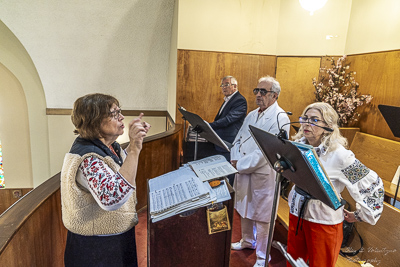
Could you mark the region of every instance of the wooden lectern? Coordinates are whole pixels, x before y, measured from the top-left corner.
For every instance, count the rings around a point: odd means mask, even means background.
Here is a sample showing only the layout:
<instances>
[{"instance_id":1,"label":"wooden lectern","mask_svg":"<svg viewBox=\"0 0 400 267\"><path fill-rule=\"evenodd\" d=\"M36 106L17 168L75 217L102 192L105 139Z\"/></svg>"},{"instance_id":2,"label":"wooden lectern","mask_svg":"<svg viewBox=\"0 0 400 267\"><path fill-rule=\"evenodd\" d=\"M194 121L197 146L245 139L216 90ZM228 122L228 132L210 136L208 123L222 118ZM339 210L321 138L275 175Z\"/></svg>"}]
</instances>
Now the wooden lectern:
<instances>
[{"instance_id":1,"label":"wooden lectern","mask_svg":"<svg viewBox=\"0 0 400 267\"><path fill-rule=\"evenodd\" d=\"M184 266L197 267L229 267L232 230L217 233L210 235L208 233L206 206L196 210L193 214L186 217L178 215L153 223L151 221L148 208L147 222L148 236L147 253L148 267L173 267ZM232 227L233 220L234 198L234 189L228 184L231 196L229 200L222 203L227 207L229 219ZM148 207L151 205L148 199Z\"/></svg>"}]
</instances>

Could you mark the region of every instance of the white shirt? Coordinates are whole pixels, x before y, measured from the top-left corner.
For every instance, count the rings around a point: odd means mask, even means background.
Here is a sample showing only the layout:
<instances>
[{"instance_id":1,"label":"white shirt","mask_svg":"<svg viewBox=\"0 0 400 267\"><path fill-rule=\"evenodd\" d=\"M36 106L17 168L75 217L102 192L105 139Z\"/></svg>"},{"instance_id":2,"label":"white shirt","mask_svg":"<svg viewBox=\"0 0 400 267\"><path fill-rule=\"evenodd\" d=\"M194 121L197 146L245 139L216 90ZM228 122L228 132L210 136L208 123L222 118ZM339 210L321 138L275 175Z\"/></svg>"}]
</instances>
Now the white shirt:
<instances>
[{"instance_id":1,"label":"white shirt","mask_svg":"<svg viewBox=\"0 0 400 267\"><path fill-rule=\"evenodd\" d=\"M356 209L355 213L356 217L359 221L364 221L370 224L374 225L379 219L383 209L383 205L384 187L381 178L373 171L369 169L359 161L355 157L352 151L346 149L341 145L333 151L327 152L324 147L321 145L315 149L321 151L319 158L331 181L336 190L340 194L346 186L351 196L356 202ZM336 210L336 211L320 201L316 199L312 199L308 202L303 219L313 222L328 225L332 225L340 223L344 220L343 207ZM298 194L292 187L288 200L291 215L299 216L301 206L304 201L304 196ZM305 143L304 137L299 141Z\"/></svg>"},{"instance_id":2,"label":"white shirt","mask_svg":"<svg viewBox=\"0 0 400 267\"><path fill-rule=\"evenodd\" d=\"M274 199L275 179L276 179L275 172L270 166L252 136L249 129L249 125L251 125L273 134L279 133L278 122L279 118L279 125L288 124L283 127L286 131L289 131L289 117L285 114L280 114L283 116L277 116L279 112L285 112L279 107L277 102L276 102L260 114L258 108L250 112L247 116L233 143L231 151L231 160L237 160L237 169L239 172L236 176L234 183L235 195L235 208L241 217L263 222L270 222L271 217L272 205Z\"/></svg>"},{"instance_id":3,"label":"white shirt","mask_svg":"<svg viewBox=\"0 0 400 267\"><path fill-rule=\"evenodd\" d=\"M220 110L218 114L221 114L222 111L228 102L232 97L232 96L238 92L239 91L235 91L235 92L228 96L226 96L224 97L224 101L225 101Z\"/></svg>"}]
</instances>

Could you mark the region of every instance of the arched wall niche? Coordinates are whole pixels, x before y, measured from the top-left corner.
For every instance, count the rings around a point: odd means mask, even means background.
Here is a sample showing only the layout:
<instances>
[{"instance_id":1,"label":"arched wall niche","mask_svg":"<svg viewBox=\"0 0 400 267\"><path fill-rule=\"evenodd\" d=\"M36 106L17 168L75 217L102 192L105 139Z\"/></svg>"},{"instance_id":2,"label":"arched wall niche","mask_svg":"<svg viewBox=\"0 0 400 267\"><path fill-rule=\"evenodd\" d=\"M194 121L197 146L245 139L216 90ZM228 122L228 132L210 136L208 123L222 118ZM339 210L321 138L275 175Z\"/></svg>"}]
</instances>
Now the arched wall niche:
<instances>
[{"instance_id":1,"label":"arched wall niche","mask_svg":"<svg viewBox=\"0 0 400 267\"><path fill-rule=\"evenodd\" d=\"M28 180L22 179L23 182L17 185L21 188L36 187L50 177L48 134L48 124L46 114L46 103L43 88L35 66L31 58L22 44L3 22L0 20L0 35L3 39L0 43L0 62L3 66L3 73L7 72L14 77L16 83L19 83L21 89L20 96L12 101L20 101L19 105L25 103L27 115L27 122L14 121L15 124L21 123L26 124L22 127L29 137L28 142L18 149L27 150L30 155L30 159L25 162L17 158L13 158L12 161L17 161L19 168L25 168L30 169L31 176ZM6 111L6 116L10 116L15 112L20 112L17 108L13 108L10 112ZM0 93L7 89L2 82L0 83ZM18 138L18 134L15 134L13 138ZM0 126L7 129L7 125ZM2 155L6 157L4 150ZM3 143L3 147L7 145Z\"/></svg>"},{"instance_id":2,"label":"arched wall niche","mask_svg":"<svg viewBox=\"0 0 400 267\"><path fill-rule=\"evenodd\" d=\"M5 184L7 188L22 188L26 187L31 188L33 187L31 155L30 151L31 143L30 145L28 114L27 106L24 92L19 81L4 65L0 63L0 138L2 142L3 162L5 173Z\"/></svg>"}]
</instances>

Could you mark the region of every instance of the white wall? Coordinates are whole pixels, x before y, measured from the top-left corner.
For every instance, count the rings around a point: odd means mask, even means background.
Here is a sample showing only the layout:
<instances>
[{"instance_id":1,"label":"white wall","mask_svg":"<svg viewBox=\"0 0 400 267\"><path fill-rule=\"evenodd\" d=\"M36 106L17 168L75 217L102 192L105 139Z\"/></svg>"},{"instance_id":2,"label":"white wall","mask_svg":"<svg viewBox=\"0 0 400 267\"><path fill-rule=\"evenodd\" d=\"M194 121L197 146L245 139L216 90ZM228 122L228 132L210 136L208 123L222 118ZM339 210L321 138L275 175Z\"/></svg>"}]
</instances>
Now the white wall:
<instances>
[{"instance_id":1,"label":"white wall","mask_svg":"<svg viewBox=\"0 0 400 267\"><path fill-rule=\"evenodd\" d=\"M68 124L61 127L60 122L56 123L57 129L47 129L54 126L47 119L46 108L71 108L75 99L87 93L102 92L116 96L120 101L124 109L143 110L166 110L168 102L169 68L170 49L174 0L149 1L145 0L130 0L112 1L108 0L62 1L50 0L36 1L14 0L0 0L0 62L6 66L22 85L28 109L32 163L33 185L37 186L51 176L58 165L51 166L56 160L54 154L59 148L49 147L49 142L52 146L55 140L48 136L59 129L69 128ZM32 187L31 181L21 187ZM29 163L19 161L21 165L27 167ZM165 123L160 122L159 127L165 127Z\"/></svg>"},{"instance_id":2,"label":"white wall","mask_svg":"<svg viewBox=\"0 0 400 267\"><path fill-rule=\"evenodd\" d=\"M32 171L30 147L30 139L28 123L28 111L24 93L21 85L14 75L2 64L0 64L0 139L2 143L3 164L4 170L5 184L7 188L29 188L33 187Z\"/></svg>"},{"instance_id":3,"label":"white wall","mask_svg":"<svg viewBox=\"0 0 400 267\"><path fill-rule=\"evenodd\" d=\"M231 0L179 0L178 48L181 49L232 52L276 55L277 37L279 15L280 1L274 0L253 0L249 1Z\"/></svg>"},{"instance_id":4,"label":"white wall","mask_svg":"<svg viewBox=\"0 0 400 267\"><path fill-rule=\"evenodd\" d=\"M400 48L400 0L353 0L353 5L351 11L345 54L353 54L379 51L396 50Z\"/></svg>"},{"instance_id":5,"label":"white wall","mask_svg":"<svg viewBox=\"0 0 400 267\"><path fill-rule=\"evenodd\" d=\"M337 55L392 50L400 48L400 0L329 0L323 8L315 12L313 16L301 7L298 0L258 0L246 1L220 0L216 1L210 0L197 1L189 0L179 0L178 49L236 52L243 53L266 54L282 56L288 55L305 56ZM331 39L327 40L326 35L333 35Z\"/></svg>"},{"instance_id":6,"label":"white wall","mask_svg":"<svg viewBox=\"0 0 400 267\"><path fill-rule=\"evenodd\" d=\"M179 5L179 1L177 0L175 3L173 20L172 24L171 41L170 52L169 65L168 96L168 106L167 110L173 120L175 120L177 104L176 101L176 97L177 75L177 45L178 25Z\"/></svg>"},{"instance_id":7,"label":"white wall","mask_svg":"<svg viewBox=\"0 0 400 267\"><path fill-rule=\"evenodd\" d=\"M279 28L278 33L276 55L318 56L325 55L342 55L345 49L346 39L352 1L346 0L329 0L323 8L317 11L311 16L308 11L304 10L301 6L298 0L281 0L279 19ZM333 38L328 40L325 37L332 34ZM266 29L270 26L265 25Z\"/></svg>"},{"instance_id":8,"label":"white wall","mask_svg":"<svg viewBox=\"0 0 400 267\"><path fill-rule=\"evenodd\" d=\"M51 176L57 174L61 169L65 154L70 150L72 144L76 137L73 133L74 127L72 123L69 115L48 115L49 129L49 136L50 156ZM166 117L148 117L144 116L143 119L152 125L148 133L148 137L149 136L163 132L166 130ZM129 141L128 132L128 128L126 127L123 135L116 140L121 144ZM126 126L128 125L131 120L135 118L131 116L125 116L124 122Z\"/></svg>"},{"instance_id":9,"label":"white wall","mask_svg":"<svg viewBox=\"0 0 400 267\"><path fill-rule=\"evenodd\" d=\"M323 9L316 11L312 17L308 12L302 8L297 0L262 0L242 1L222 0L218 1L208 0L201 1L179 0L178 49L236 52L243 53L278 55L310 55L343 54L346 42L347 30L351 7L351 0L330 0ZM339 36L326 41L326 35Z\"/></svg>"},{"instance_id":10,"label":"white wall","mask_svg":"<svg viewBox=\"0 0 400 267\"><path fill-rule=\"evenodd\" d=\"M98 92L112 94L123 101L125 109L167 110L167 100L168 72L174 0L159 0L155 1L141 0L121 0L117 1L103 0L68 1L46 0L37 1L15 0L1 0L0 18L18 38L25 47L34 62L42 82L48 108L71 108L74 101L81 96L88 93Z\"/></svg>"}]
</instances>

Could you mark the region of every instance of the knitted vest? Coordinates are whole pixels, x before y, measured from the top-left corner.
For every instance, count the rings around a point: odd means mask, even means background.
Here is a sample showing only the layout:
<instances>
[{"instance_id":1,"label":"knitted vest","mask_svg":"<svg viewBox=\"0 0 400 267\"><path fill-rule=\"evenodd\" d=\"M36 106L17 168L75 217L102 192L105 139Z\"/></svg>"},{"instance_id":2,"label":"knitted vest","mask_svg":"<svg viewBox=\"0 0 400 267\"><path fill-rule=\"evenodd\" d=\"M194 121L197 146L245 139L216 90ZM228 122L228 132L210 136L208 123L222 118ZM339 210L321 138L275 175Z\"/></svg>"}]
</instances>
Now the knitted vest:
<instances>
[{"instance_id":1,"label":"knitted vest","mask_svg":"<svg viewBox=\"0 0 400 267\"><path fill-rule=\"evenodd\" d=\"M128 200L118 210L112 211L106 211L101 208L88 190L84 188L76 182L76 175L79 167L84 159L93 155L104 161L115 173L121 168L119 164L124 158L112 157L100 140L90 141L78 137L71 149L70 153L66 153L61 173L61 187L62 215L63 223L68 230L74 233L87 236L98 235L106 235L122 233L128 231L138 223L136 211L136 191L134 191ZM119 146L113 146L117 153L120 153ZM124 155L124 153L119 154Z\"/></svg>"}]
</instances>

